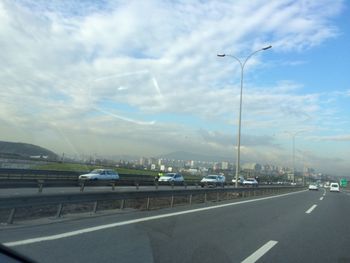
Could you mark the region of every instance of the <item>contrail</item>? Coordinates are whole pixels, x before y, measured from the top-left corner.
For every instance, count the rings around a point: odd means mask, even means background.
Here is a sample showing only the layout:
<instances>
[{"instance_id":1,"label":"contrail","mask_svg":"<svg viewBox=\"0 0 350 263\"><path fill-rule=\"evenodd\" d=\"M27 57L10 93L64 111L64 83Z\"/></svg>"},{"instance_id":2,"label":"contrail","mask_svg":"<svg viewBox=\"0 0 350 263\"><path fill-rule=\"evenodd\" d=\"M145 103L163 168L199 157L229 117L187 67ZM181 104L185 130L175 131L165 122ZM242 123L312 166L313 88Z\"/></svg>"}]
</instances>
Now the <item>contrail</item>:
<instances>
[{"instance_id":1,"label":"contrail","mask_svg":"<svg viewBox=\"0 0 350 263\"><path fill-rule=\"evenodd\" d=\"M136 120L122 116L118 115L108 111L103 110L97 107L92 107L96 110L100 112L111 116L122 120L134 123L140 125L154 125L156 123L155 121L145 122L137 120Z\"/></svg>"},{"instance_id":2,"label":"contrail","mask_svg":"<svg viewBox=\"0 0 350 263\"><path fill-rule=\"evenodd\" d=\"M134 75L138 75L149 74L149 71L147 70L140 70L142 71L128 72L129 73L116 74L105 76L95 79L93 80L95 81L99 81L107 79L116 78L120 78Z\"/></svg>"},{"instance_id":3,"label":"contrail","mask_svg":"<svg viewBox=\"0 0 350 263\"><path fill-rule=\"evenodd\" d=\"M130 72L119 74L110 75L94 79L93 82L99 82L99 81L111 79L116 78L122 78L135 75L142 75L146 74L151 76L151 80L158 96L155 97L159 104L162 104L163 100L163 96L160 89L156 78L147 70L139 70L141 71ZM114 117L119 119L137 124L142 125L152 125L156 123L155 121L146 122L133 119L116 114L109 111L103 110L102 108L95 106L93 106L94 109L100 112ZM90 85L89 91L88 94L89 99L92 103L90 104L94 104L93 100L94 102L92 91L93 87ZM117 91L127 90L129 88L124 86L123 86L117 88Z\"/></svg>"}]
</instances>

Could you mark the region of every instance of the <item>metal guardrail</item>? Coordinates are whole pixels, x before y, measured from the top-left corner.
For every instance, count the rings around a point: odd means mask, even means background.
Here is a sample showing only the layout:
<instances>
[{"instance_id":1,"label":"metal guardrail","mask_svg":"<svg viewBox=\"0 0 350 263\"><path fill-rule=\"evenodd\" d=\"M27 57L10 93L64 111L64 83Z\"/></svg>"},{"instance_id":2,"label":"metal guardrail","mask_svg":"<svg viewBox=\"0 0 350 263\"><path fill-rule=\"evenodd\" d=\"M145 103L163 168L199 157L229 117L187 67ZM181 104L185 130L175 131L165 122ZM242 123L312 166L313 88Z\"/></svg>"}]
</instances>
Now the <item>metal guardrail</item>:
<instances>
[{"instance_id":1,"label":"metal guardrail","mask_svg":"<svg viewBox=\"0 0 350 263\"><path fill-rule=\"evenodd\" d=\"M157 184L152 178L147 179L139 178L131 178L129 179L121 179L113 181L107 180L88 181L84 181L76 179L77 180L52 179L48 180L40 179L24 179L20 180L14 179L0 179L0 188L37 188L42 187L40 188L51 187L75 187L80 186L83 182L85 186L109 186L114 184L116 186L152 186ZM199 180L186 180L184 185L194 185L199 184ZM172 184L166 183L160 184L161 185L170 185Z\"/></svg>"},{"instance_id":2,"label":"metal guardrail","mask_svg":"<svg viewBox=\"0 0 350 263\"><path fill-rule=\"evenodd\" d=\"M0 180L0 188L35 188L41 185L44 187L69 187L67 186L73 187L78 186L84 181L79 181L78 179L74 180L54 179L47 180L39 179L18 180L16 179L7 179L5 180ZM135 185L138 181L139 185L153 185L155 180L139 180L121 179L112 182L108 180L92 181L86 181L83 183L87 186L103 186L110 185L113 183L119 186Z\"/></svg>"},{"instance_id":3,"label":"metal guardrail","mask_svg":"<svg viewBox=\"0 0 350 263\"><path fill-rule=\"evenodd\" d=\"M67 171L44 170L26 169L18 169L0 168L0 179L15 179L19 180L24 179L71 179L77 179L81 172Z\"/></svg>"},{"instance_id":4,"label":"metal guardrail","mask_svg":"<svg viewBox=\"0 0 350 263\"><path fill-rule=\"evenodd\" d=\"M78 177L80 174L87 173L85 172L63 171L47 170L15 169L0 168L0 188L25 187L37 187L40 181L43 187L48 187L53 186L57 187L62 186L76 186L80 184ZM137 184L145 186L154 185L154 177L149 175L137 174L123 174L119 173L120 179L115 182L118 185L125 186L129 186ZM195 183L199 183L200 177L198 180L194 180L186 179L186 183L189 185L194 185ZM97 185L106 185L106 183L102 181L89 182L86 184Z\"/></svg>"},{"instance_id":5,"label":"metal guardrail","mask_svg":"<svg viewBox=\"0 0 350 263\"><path fill-rule=\"evenodd\" d=\"M206 188L202 189L159 190L145 191L97 193L76 193L61 195L63 194L53 194L29 196L10 197L0 198L0 209L6 209L11 210L7 220L7 224L12 224L14 220L17 208L35 207L51 205L57 205L56 217L60 217L64 205L70 204L93 203L93 212L96 213L99 202L108 201L113 201L122 200L120 209L123 209L125 205L125 200L136 199L146 199L146 209L150 209L150 202L151 198L170 198L170 207L172 207L174 203L174 197L180 197L178 196L188 197L188 203L192 205L192 197L196 195L202 195L205 203L209 194L216 194L216 201L219 201L219 196L226 193L227 198L229 193L234 193L238 196L245 197L294 191L302 189L303 187L266 187L262 188L218 188L210 189Z\"/></svg>"},{"instance_id":6,"label":"metal guardrail","mask_svg":"<svg viewBox=\"0 0 350 263\"><path fill-rule=\"evenodd\" d=\"M50 180L77 180L79 175L86 173L88 171L72 171L50 170L46 170L24 169L18 169L0 168L0 180L5 180L9 179L14 180L33 180L37 179ZM127 178L138 179L147 179L154 178L150 175L140 174L127 174L119 173L121 179Z\"/></svg>"},{"instance_id":7,"label":"metal guardrail","mask_svg":"<svg viewBox=\"0 0 350 263\"><path fill-rule=\"evenodd\" d=\"M75 186L79 185L78 176L87 172L81 171L71 171L49 170L20 169L19 169L0 168L0 188L35 187L39 187L39 180L43 187L48 187L55 186L53 187L66 186ZM121 179L116 182L116 185L123 186L131 186L137 184L141 186L148 186L154 184L154 179L151 175L137 174L123 174L119 173ZM196 179L192 179L185 178L186 185L192 185L199 184L201 178ZM94 185L105 185L104 183L100 182L95 182ZM228 180L226 184L230 184L230 180Z\"/></svg>"}]
</instances>

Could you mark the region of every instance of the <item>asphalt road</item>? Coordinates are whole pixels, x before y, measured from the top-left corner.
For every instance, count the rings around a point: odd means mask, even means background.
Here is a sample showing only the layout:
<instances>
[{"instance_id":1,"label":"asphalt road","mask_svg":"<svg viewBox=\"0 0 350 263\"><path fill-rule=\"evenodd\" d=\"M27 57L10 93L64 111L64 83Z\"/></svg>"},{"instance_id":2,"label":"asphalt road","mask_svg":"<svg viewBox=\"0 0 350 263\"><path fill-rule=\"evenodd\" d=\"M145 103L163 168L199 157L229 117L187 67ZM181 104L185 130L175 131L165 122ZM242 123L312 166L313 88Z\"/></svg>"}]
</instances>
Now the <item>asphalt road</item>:
<instances>
[{"instance_id":1,"label":"asphalt road","mask_svg":"<svg viewBox=\"0 0 350 263\"><path fill-rule=\"evenodd\" d=\"M39 225L32 225L4 228L0 229L0 241L40 262L202 262L319 262L350 262L349 246L350 242L350 193L329 193L322 189L318 191L305 191L273 197L261 197L254 199L240 199L234 203L224 202L197 205L152 211L128 213Z\"/></svg>"}]
</instances>

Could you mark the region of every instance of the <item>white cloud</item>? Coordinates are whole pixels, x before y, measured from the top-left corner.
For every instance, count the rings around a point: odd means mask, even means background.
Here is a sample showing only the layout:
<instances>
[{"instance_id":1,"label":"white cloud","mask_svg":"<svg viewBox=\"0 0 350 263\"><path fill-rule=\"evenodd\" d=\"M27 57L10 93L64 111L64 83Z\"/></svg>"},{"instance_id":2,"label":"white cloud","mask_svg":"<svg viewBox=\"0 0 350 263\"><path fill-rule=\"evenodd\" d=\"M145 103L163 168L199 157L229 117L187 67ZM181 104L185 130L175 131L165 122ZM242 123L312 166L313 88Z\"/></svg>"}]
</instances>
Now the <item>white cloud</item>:
<instances>
[{"instance_id":1,"label":"white cloud","mask_svg":"<svg viewBox=\"0 0 350 263\"><path fill-rule=\"evenodd\" d=\"M239 88L239 67L234 61L216 58L217 51L243 55L268 44L274 45L270 52L280 53L308 49L338 35L338 30L330 20L343 9L343 1L271 1L267 4L263 1L184 1L170 2L148 1L113 1L98 5L93 1L85 3L65 1L0 1L0 99L0 120L36 133L44 131L58 138L51 146L59 148L59 136L65 136L80 151L89 151L82 140L77 138L82 134L91 141L94 136L106 136L115 142L110 145L104 143L111 152L121 144L120 150L137 152L138 142L143 139L138 149L155 153L189 148L198 151L212 151L230 154L231 149L220 140L229 141L232 128L236 123ZM260 139L274 149L274 143L263 132L268 129L293 128L296 124L313 127L319 125L321 117L324 122L333 118L322 109L325 94L302 94L303 85L287 80L268 87L261 87L252 83L248 76L245 83L243 114L247 137ZM253 73L255 68L263 65L261 57L256 55L247 66L248 74ZM200 120L201 124L185 123L178 124L176 118L187 115ZM173 116L171 125L161 117L165 114ZM304 61L291 61L290 64L300 64ZM56 136L51 134L53 130L57 130ZM101 140L96 138L95 147ZM264 156L262 149L259 159ZM263 130L255 130L256 126Z\"/></svg>"}]
</instances>

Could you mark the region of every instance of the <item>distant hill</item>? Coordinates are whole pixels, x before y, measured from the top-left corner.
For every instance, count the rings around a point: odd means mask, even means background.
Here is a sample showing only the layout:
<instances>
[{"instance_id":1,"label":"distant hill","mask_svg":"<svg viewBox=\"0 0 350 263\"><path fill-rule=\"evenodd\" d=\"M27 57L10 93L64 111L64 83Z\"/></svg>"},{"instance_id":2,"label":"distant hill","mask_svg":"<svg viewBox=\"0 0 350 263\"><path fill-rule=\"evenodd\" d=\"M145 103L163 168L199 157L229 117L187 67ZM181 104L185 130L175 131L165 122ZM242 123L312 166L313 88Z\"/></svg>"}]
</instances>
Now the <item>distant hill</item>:
<instances>
[{"instance_id":1,"label":"distant hill","mask_svg":"<svg viewBox=\"0 0 350 263\"><path fill-rule=\"evenodd\" d=\"M216 156L212 156L194 153L182 151L178 151L170 153L161 155L156 158L160 158L168 159L183 160L192 160L197 161L216 162L227 161L231 161L233 157L229 158L228 157Z\"/></svg>"},{"instance_id":2,"label":"distant hill","mask_svg":"<svg viewBox=\"0 0 350 263\"><path fill-rule=\"evenodd\" d=\"M31 156L46 156L51 160L55 160L59 157L55 153L45 148L36 145L24 143L16 142L10 142L0 141L0 156L4 157L15 158L28 158Z\"/></svg>"}]
</instances>

